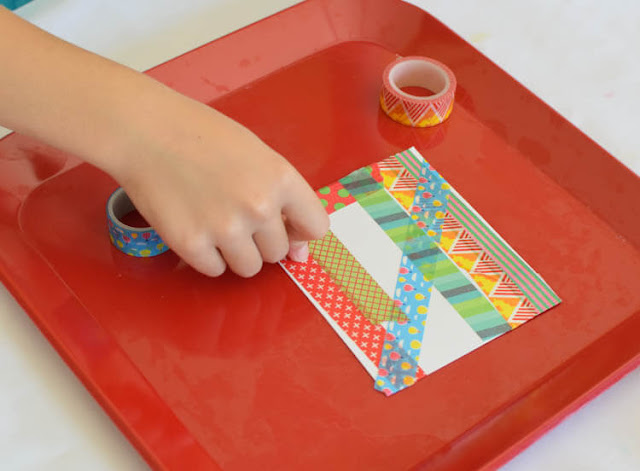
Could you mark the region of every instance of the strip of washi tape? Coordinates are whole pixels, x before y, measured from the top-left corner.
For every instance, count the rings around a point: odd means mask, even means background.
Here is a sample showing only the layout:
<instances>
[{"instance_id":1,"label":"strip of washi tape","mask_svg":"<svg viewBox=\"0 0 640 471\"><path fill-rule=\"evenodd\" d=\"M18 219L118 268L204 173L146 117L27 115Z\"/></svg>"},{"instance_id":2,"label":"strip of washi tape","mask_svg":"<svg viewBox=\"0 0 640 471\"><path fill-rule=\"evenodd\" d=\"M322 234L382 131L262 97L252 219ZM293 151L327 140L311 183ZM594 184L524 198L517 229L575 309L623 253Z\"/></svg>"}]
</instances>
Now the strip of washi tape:
<instances>
[{"instance_id":1,"label":"strip of washi tape","mask_svg":"<svg viewBox=\"0 0 640 471\"><path fill-rule=\"evenodd\" d=\"M339 286L346 292L365 317L375 324L390 320L406 319L404 313L398 309L394 302L366 270L333 233L329 230L324 238L309 242L309 248L310 254L335 282Z\"/></svg>"},{"instance_id":2,"label":"strip of washi tape","mask_svg":"<svg viewBox=\"0 0 640 471\"><path fill-rule=\"evenodd\" d=\"M377 366L379 362L386 332L383 326L379 324L374 324L369 321L352 301L348 294L340 288L322 268L314 258L310 257L307 262L295 262L288 260L281 261L281 265L298 283L325 311L352 340L363 353Z\"/></svg>"},{"instance_id":3,"label":"strip of washi tape","mask_svg":"<svg viewBox=\"0 0 640 471\"><path fill-rule=\"evenodd\" d=\"M397 154L392 157L396 159L401 163L405 169L411 173L416 179L419 178L420 169L424 160L411 151L416 149L412 148Z\"/></svg>"},{"instance_id":4,"label":"strip of washi tape","mask_svg":"<svg viewBox=\"0 0 640 471\"><path fill-rule=\"evenodd\" d=\"M387 340L395 342L390 344L392 348L386 348L382 351L378 377L375 383L376 389L390 395L412 385L418 378L419 369L418 365L430 299L432 283L419 271L407 255L403 253L394 296L396 301L408 318L408 322L390 322L387 327ZM414 197L410 207L412 221L437 242L440 237L441 226L448 199L449 186L436 171L430 172L429 164L423 160L417 181L410 173L412 180L404 190L413 190ZM387 183L386 189L406 208L402 200L391 191L397 186L403 172L409 173L405 167L393 175L388 174L386 179L382 172L397 169L393 162L388 162L381 171L381 178L372 177L379 182ZM407 356L416 362L401 360ZM392 157L396 164L401 165L400 161Z\"/></svg>"},{"instance_id":5,"label":"strip of washi tape","mask_svg":"<svg viewBox=\"0 0 640 471\"><path fill-rule=\"evenodd\" d=\"M328 215L336 211L356 202L355 200L343 186L338 181L330 185L321 188L316 192Z\"/></svg>"},{"instance_id":6,"label":"strip of washi tape","mask_svg":"<svg viewBox=\"0 0 640 471\"><path fill-rule=\"evenodd\" d=\"M451 193L448 209L451 214L487 251L517 285L539 311L544 311L558 304L561 300L542 279L480 216L456 193Z\"/></svg>"},{"instance_id":7,"label":"strip of washi tape","mask_svg":"<svg viewBox=\"0 0 640 471\"><path fill-rule=\"evenodd\" d=\"M387 66L383 74L383 83L380 98L380 105L384 112L392 119L402 124L414 127L425 127L434 126L443 122L449 117L453 107L456 85L456 79L452 71L445 65L438 61L426 57L414 56L409 56L397 60ZM404 91L408 87L422 87L434 93L429 96L420 96L411 94Z\"/></svg>"},{"instance_id":8,"label":"strip of washi tape","mask_svg":"<svg viewBox=\"0 0 640 471\"><path fill-rule=\"evenodd\" d=\"M373 178L384 186L395 199L408 211L411 207L413 202L418 181L395 157L390 157L378 163L371 165Z\"/></svg>"},{"instance_id":9,"label":"strip of washi tape","mask_svg":"<svg viewBox=\"0 0 640 471\"><path fill-rule=\"evenodd\" d=\"M439 245L460 268L466 271L508 322L514 328L536 316L541 312L531 303L529 299L511 279L502 267L495 261L493 257L457 219L447 212L442 226L443 233Z\"/></svg>"},{"instance_id":10,"label":"strip of washi tape","mask_svg":"<svg viewBox=\"0 0 640 471\"><path fill-rule=\"evenodd\" d=\"M125 224L121 219L127 214L131 213L135 208L131 200L122 188L117 188L109 198L106 206L107 222L110 239L113 245L119 250L129 255L137 257L152 257L166 252L168 248L157 233L152 227L146 227L138 228Z\"/></svg>"},{"instance_id":11,"label":"strip of washi tape","mask_svg":"<svg viewBox=\"0 0 640 471\"><path fill-rule=\"evenodd\" d=\"M477 334L485 341L511 330L510 326L502 316L485 296L459 269L430 237L419 228L396 201L379 183L374 180L366 169L359 169L339 181L348 189L358 202L381 227L385 232L419 269Z\"/></svg>"},{"instance_id":12,"label":"strip of washi tape","mask_svg":"<svg viewBox=\"0 0 640 471\"><path fill-rule=\"evenodd\" d=\"M425 160L422 165L413 203L411 207L411 218L416 221L416 225L425 231L427 235L433 238L435 242L439 244L441 239L442 227L447 209L451 187Z\"/></svg>"},{"instance_id":13,"label":"strip of washi tape","mask_svg":"<svg viewBox=\"0 0 640 471\"><path fill-rule=\"evenodd\" d=\"M387 395L392 394L412 385L423 373L418 366L430 298L432 284L419 271L407 256L402 255L394 296L396 302L407 316L407 321L388 322L387 328L386 343L381 352L378 375L374 387Z\"/></svg>"},{"instance_id":14,"label":"strip of washi tape","mask_svg":"<svg viewBox=\"0 0 640 471\"><path fill-rule=\"evenodd\" d=\"M435 207L433 214L438 216L435 221L437 227L426 227L428 235L434 236L441 246L439 237L444 223L443 214L448 220L447 224L449 232L454 221L462 231L456 239L454 248L450 246L455 242L450 240L448 246L443 248L459 266L471 275L493 302L493 296L503 297L509 291L510 296L523 298L519 304L512 300L507 303L502 299L498 300L499 308L504 316L514 325L520 324L534 316L558 304L561 300L548 285L470 205L448 183L420 154L415 148L410 148L393 156L402 167L417 178L427 178L428 182L427 194L421 193L429 200L430 193L434 193L432 197L443 203L439 210ZM468 260L460 260L460 253L482 252L477 264L474 268ZM492 288L486 291L487 283L482 284L476 273L499 275L496 280L486 280ZM443 189L438 196L433 189ZM386 165L397 168L397 164L390 163ZM500 270L494 269L497 264Z\"/></svg>"}]
</instances>

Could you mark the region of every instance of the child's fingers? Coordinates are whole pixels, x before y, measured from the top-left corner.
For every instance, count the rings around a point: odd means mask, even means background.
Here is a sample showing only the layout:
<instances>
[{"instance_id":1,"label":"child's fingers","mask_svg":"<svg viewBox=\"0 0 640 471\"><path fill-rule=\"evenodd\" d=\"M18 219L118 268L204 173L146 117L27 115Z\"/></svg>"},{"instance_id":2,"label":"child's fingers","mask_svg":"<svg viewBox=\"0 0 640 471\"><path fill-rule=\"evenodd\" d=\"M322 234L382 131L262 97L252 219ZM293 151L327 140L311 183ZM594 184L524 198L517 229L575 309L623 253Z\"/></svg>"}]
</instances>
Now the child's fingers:
<instances>
[{"instance_id":1,"label":"child's fingers","mask_svg":"<svg viewBox=\"0 0 640 471\"><path fill-rule=\"evenodd\" d=\"M299 262L307 262L309 255L309 247L307 241L321 238L325 235L329 228L329 219L322 205L316 195L306 183L303 179L300 190L284 209L284 216L287 232L289 239L289 250L287 255L291 260Z\"/></svg>"},{"instance_id":2,"label":"child's fingers","mask_svg":"<svg viewBox=\"0 0 640 471\"><path fill-rule=\"evenodd\" d=\"M196 270L208 276L215 277L222 275L226 269L226 264L220 252L213 246L209 244L202 244L198 247L191 247L182 249L178 248L179 254L184 261Z\"/></svg>"},{"instance_id":3,"label":"child's fingers","mask_svg":"<svg viewBox=\"0 0 640 471\"><path fill-rule=\"evenodd\" d=\"M320 201L315 194L301 177L298 186L297 191L292 192L287 202L283 208L283 214L286 220L290 240L305 241L318 239L323 237L329 229L329 218Z\"/></svg>"},{"instance_id":4,"label":"child's fingers","mask_svg":"<svg viewBox=\"0 0 640 471\"><path fill-rule=\"evenodd\" d=\"M280 217L270 219L267 224L254 234L253 238L263 260L270 263L275 263L283 259L287 254L289 250L289 242L287 232L285 228L284 223Z\"/></svg>"},{"instance_id":5,"label":"child's fingers","mask_svg":"<svg viewBox=\"0 0 640 471\"><path fill-rule=\"evenodd\" d=\"M230 269L240 276L248 278L257 274L262 267L263 261L259 250L251 236L239 236L238 238L226 241L224 244L218 246Z\"/></svg>"},{"instance_id":6,"label":"child's fingers","mask_svg":"<svg viewBox=\"0 0 640 471\"><path fill-rule=\"evenodd\" d=\"M304 262L308 261L309 255L309 247L308 242L304 241L290 241L289 246L288 257L292 260L296 262Z\"/></svg>"}]
</instances>

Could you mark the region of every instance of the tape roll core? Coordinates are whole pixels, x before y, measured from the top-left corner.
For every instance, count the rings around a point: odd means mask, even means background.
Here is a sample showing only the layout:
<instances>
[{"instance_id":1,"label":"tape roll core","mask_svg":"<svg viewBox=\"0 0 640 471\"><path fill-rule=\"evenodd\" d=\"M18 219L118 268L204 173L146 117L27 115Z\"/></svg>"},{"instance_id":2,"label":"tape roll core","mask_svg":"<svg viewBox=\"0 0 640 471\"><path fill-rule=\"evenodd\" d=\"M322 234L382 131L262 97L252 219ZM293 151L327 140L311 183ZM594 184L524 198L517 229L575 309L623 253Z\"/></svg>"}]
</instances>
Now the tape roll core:
<instances>
[{"instance_id":1,"label":"tape roll core","mask_svg":"<svg viewBox=\"0 0 640 471\"><path fill-rule=\"evenodd\" d=\"M114 192L110 200L111 204L108 205L108 209L110 217L118 221L122 227L132 230L153 230L150 226L146 228L138 228L130 226L122 222L122 218L136 209L129 197L122 188L120 188Z\"/></svg>"},{"instance_id":2,"label":"tape roll core","mask_svg":"<svg viewBox=\"0 0 640 471\"><path fill-rule=\"evenodd\" d=\"M445 65L435 60L426 57L412 56L399 59L388 65L383 74L383 84L379 102L384 112L394 120L406 125L416 127L423 127L434 126L441 123L448 118L452 110L456 85L456 80L452 71ZM434 93L428 96L416 96L401 90L406 87L423 87Z\"/></svg>"},{"instance_id":3,"label":"tape roll core","mask_svg":"<svg viewBox=\"0 0 640 471\"><path fill-rule=\"evenodd\" d=\"M431 99L435 99L443 95L448 88L449 82L447 74L440 68L431 63L416 60L399 63L391 69L389 77L389 82L396 92L410 98L421 98L403 91L402 88L412 86L423 87L435 93L427 98Z\"/></svg>"},{"instance_id":4,"label":"tape roll core","mask_svg":"<svg viewBox=\"0 0 640 471\"><path fill-rule=\"evenodd\" d=\"M119 188L112 193L107 202L106 209L108 227L111 243L119 250L129 255L137 257L152 257L165 252L169 249L157 233L152 227L133 227L122 222L123 217L136 209L132 202L126 193L123 188Z\"/></svg>"}]
</instances>

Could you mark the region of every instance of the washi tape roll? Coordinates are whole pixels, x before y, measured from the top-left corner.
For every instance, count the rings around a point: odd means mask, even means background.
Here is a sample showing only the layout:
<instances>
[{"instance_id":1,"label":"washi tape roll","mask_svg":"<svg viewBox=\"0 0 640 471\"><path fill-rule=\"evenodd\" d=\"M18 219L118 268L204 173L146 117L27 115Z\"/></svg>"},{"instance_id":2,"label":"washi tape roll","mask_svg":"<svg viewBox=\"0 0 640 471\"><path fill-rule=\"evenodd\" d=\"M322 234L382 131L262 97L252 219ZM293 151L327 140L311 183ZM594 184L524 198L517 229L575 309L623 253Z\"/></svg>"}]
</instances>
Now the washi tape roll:
<instances>
[{"instance_id":1,"label":"washi tape roll","mask_svg":"<svg viewBox=\"0 0 640 471\"><path fill-rule=\"evenodd\" d=\"M168 248L157 233L152 227L133 227L122 222L123 217L135 210L133 203L122 188L118 188L108 199L106 208L108 227L110 238L113 245L121 251L129 255L137 257L152 257L166 252Z\"/></svg>"},{"instance_id":2,"label":"washi tape roll","mask_svg":"<svg viewBox=\"0 0 640 471\"><path fill-rule=\"evenodd\" d=\"M452 111L456 86L456 79L452 71L445 65L435 60L426 57L414 56L408 56L397 60L387 66L383 74L383 83L380 98L380 103L383 110L390 118L402 124L414 127L426 127L438 125L447 119ZM402 90L408 87L422 87L434 93L429 96L417 96Z\"/></svg>"}]
</instances>

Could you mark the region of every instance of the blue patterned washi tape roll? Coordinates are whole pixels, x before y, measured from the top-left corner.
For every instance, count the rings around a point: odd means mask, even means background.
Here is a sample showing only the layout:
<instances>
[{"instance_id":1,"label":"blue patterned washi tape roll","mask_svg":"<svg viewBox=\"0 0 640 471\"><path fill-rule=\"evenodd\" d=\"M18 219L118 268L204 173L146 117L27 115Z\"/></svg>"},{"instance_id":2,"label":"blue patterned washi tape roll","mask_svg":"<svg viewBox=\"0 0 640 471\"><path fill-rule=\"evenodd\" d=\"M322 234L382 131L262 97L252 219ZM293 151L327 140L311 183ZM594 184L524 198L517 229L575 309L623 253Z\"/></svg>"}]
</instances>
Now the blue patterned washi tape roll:
<instances>
[{"instance_id":1,"label":"blue patterned washi tape roll","mask_svg":"<svg viewBox=\"0 0 640 471\"><path fill-rule=\"evenodd\" d=\"M152 227L147 227L139 228L130 226L122 222L121 218L127 214L135 210L133 203L122 188L118 188L109 198L106 207L108 227L110 238L113 245L121 251L129 255L137 257L152 257L166 252L168 248L157 233Z\"/></svg>"}]
</instances>

